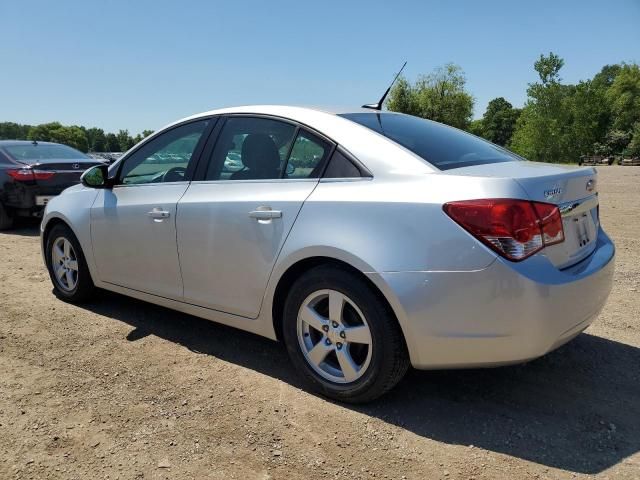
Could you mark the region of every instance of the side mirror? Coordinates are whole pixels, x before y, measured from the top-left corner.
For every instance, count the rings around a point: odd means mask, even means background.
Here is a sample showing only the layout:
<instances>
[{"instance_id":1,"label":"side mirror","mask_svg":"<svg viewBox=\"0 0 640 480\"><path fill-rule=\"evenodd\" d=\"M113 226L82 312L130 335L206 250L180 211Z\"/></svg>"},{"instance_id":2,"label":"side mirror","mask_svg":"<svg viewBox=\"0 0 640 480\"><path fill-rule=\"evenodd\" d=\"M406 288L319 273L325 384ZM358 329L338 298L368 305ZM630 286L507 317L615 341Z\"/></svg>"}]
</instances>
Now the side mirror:
<instances>
[{"instance_id":1,"label":"side mirror","mask_svg":"<svg viewBox=\"0 0 640 480\"><path fill-rule=\"evenodd\" d=\"M85 171L81 176L81 183L85 186L91 188L106 188L109 186L108 177L108 166L103 164L94 166Z\"/></svg>"}]
</instances>

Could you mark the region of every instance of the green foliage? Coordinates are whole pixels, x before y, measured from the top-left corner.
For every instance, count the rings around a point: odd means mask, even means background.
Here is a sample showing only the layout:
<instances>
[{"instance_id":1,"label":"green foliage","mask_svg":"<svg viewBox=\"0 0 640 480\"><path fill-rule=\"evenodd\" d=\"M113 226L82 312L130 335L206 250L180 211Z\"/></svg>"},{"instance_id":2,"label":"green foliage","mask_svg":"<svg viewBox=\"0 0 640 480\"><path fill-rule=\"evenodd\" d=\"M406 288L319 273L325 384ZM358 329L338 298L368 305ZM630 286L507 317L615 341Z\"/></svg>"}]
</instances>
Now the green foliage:
<instances>
[{"instance_id":1,"label":"green foliage","mask_svg":"<svg viewBox=\"0 0 640 480\"><path fill-rule=\"evenodd\" d=\"M469 127L473 111L474 98L465 89L466 81L463 70L458 66L451 63L437 69L430 74L419 77L415 84L411 85L406 79L400 78L391 91L387 103L387 108L392 111L405 113L433 120L463 129Z\"/></svg>"},{"instance_id":2,"label":"green foliage","mask_svg":"<svg viewBox=\"0 0 640 480\"><path fill-rule=\"evenodd\" d=\"M632 138L628 146L627 150L627 154L634 157L640 157L640 122L636 123L632 132Z\"/></svg>"},{"instance_id":3,"label":"green foliage","mask_svg":"<svg viewBox=\"0 0 640 480\"><path fill-rule=\"evenodd\" d=\"M568 142L570 112L565 107L571 94L571 88L560 84L559 72L564 63L557 55L551 53L547 56L541 55L533 66L538 73L540 81L529 85L527 90L528 100L516 125L516 129L510 146L515 152L532 160L551 162L564 162L571 161Z\"/></svg>"},{"instance_id":4,"label":"green foliage","mask_svg":"<svg viewBox=\"0 0 640 480\"><path fill-rule=\"evenodd\" d=\"M57 122L53 122L34 126L30 125L24 125L11 122L0 122L0 140L30 140L47 141L65 144L84 152L92 151L97 152L114 152L127 150L147 136L154 132L150 130L145 130L132 139L127 130L120 130L117 135L111 133L105 134L104 130L99 128L87 128L80 126L65 126Z\"/></svg>"},{"instance_id":5,"label":"green foliage","mask_svg":"<svg viewBox=\"0 0 640 480\"><path fill-rule=\"evenodd\" d=\"M636 64L623 64L605 95L610 102L613 119L613 127L623 131L630 131L640 119L640 66Z\"/></svg>"},{"instance_id":6,"label":"green foliage","mask_svg":"<svg viewBox=\"0 0 640 480\"><path fill-rule=\"evenodd\" d=\"M0 122L0 140L13 139L26 139L29 131L32 128L31 125L23 125L12 122Z\"/></svg>"},{"instance_id":7,"label":"green foliage","mask_svg":"<svg viewBox=\"0 0 640 480\"><path fill-rule=\"evenodd\" d=\"M505 146L510 142L518 119L522 110L514 108L504 97L499 97L490 101L482 119L474 121L468 130L475 134L481 136L498 145Z\"/></svg>"},{"instance_id":8,"label":"green foliage","mask_svg":"<svg viewBox=\"0 0 640 480\"><path fill-rule=\"evenodd\" d=\"M88 143L85 129L77 126L64 126L57 122L49 123L31 127L27 134L27 139L32 140L47 141L65 144L83 152L88 152Z\"/></svg>"},{"instance_id":9,"label":"green foliage","mask_svg":"<svg viewBox=\"0 0 640 480\"><path fill-rule=\"evenodd\" d=\"M106 150L109 152L116 152L120 151L120 146L117 138L115 134L109 132L106 136Z\"/></svg>"},{"instance_id":10,"label":"green foliage","mask_svg":"<svg viewBox=\"0 0 640 480\"><path fill-rule=\"evenodd\" d=\"M527 92L528 98L509 146L516 152L532 160L551 162L575 162L580 155L593 154L609 156L623 154L632 141L634 125L640 122L640 70L637 64L605 65L592 80L581 81L576 85L563 85L559 73L565 61L551 52L548 56L542 55L534 65L541 81L529 85Z\"/></svg>"},{"instance_id":11,"label":"green foliage","mask_svg":"<svg viewBox=\"0 0 640 480\"><path fill-rule=\"evenodd\" d=\"M129 134L128 130L120 130L116 135L117 140L119 145L119 150L124 152L130 149L134 145L134 141Z\"/></svg>"}]
</instances>

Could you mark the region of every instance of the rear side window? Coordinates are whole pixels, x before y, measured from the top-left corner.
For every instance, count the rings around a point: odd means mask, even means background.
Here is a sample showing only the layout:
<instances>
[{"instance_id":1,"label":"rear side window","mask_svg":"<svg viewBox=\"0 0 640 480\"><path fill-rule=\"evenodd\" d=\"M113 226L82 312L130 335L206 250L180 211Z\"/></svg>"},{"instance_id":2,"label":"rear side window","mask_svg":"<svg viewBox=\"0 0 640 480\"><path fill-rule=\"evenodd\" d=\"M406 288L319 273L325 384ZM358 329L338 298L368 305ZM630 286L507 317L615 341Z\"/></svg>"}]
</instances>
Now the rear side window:
<instances>
[{"instance_id":1,"label":"rear side window","mask_svg":"<svg viewBox=\"0 0 640 480\"><path fill-rule=\"evenodd\" d=\"M338 150L336 149L327 167L323 176L325 178L356 178L362 176L360 170L343 154Z\"/></svg>"},{"instance_id":2,"label":"rear side window","mask_svg":"<svg viewBox=\"0 0 640 480\"><path fill-rule=\"evenodd\" d=\"M393 113L348 113L339 115L376 131L411 151L439 169L444 170L476 165L524 160L522 158L494 144L452 127L413 116Z\"/></svg>"},{"instance_id":3,"label":"rear side window","mask_svg":"<svg viewBox=\"0 0 640 480\"><path fill-rule=\"evenodd\" d=\"M67 159L85 159L90 158L83 153L65 145L34 143L29 144L11 145L3 147L9 156L18 161L32 161L54 159L58 160Z\"/></svg>"}]
</instances>

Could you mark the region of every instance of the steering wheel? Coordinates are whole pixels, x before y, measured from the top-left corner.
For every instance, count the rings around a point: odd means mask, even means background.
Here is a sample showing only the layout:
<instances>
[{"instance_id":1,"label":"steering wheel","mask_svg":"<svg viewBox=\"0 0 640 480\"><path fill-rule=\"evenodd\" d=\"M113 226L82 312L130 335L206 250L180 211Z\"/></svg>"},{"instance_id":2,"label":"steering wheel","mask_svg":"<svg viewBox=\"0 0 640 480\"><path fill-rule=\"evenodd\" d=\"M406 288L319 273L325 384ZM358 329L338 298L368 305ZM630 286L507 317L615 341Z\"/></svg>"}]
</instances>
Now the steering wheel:
<instances>
[{"instance_id":1,"label":"steering wheel","mask_svg":"<svg viewBox=\"0 0 640 480\"><path fill-rule=\"evenodd\" d=\"M165 172L162 176L162 182L172 182L185 180L184 179L186 172L186 167L178 166L171 168Z\"/></svg>"}]
</instances>

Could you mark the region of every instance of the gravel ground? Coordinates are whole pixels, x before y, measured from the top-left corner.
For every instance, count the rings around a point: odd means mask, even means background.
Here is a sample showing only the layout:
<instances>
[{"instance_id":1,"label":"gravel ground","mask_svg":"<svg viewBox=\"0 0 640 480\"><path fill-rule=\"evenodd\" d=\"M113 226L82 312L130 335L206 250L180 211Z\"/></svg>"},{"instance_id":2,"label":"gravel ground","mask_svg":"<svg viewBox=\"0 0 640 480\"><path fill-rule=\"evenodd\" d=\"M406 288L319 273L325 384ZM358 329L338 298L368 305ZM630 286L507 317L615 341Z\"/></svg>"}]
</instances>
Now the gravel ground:
<instances>
[{"instance_id":1,"label":"gravel ground","mask_svg":"<svg viewBox=\"0 0 640 480\"><path fill-rule=\"evenodd\" d=\"M251 479L382 478L397 479L570 478L594 475L603 478L640 478L640 250L640 167L600 167L600 184L603 224L618 246L617 268L613 292L599 320L582 335L556 352L524 365L485 370L425 372L412 371L394 391L372 405L353 407L332 403L302 390L282 347L271 341L108 292L87 306L71 306L54 298L40 255L37 225L27 225L0 235L0 478L130 479L226 478Z\"/></svg>"}]
</instances>

